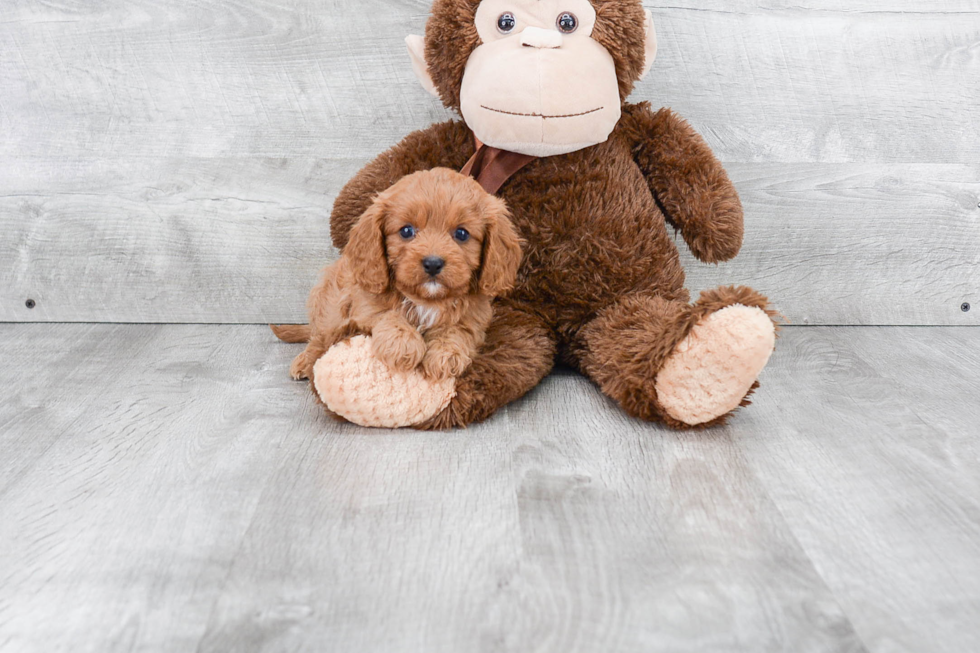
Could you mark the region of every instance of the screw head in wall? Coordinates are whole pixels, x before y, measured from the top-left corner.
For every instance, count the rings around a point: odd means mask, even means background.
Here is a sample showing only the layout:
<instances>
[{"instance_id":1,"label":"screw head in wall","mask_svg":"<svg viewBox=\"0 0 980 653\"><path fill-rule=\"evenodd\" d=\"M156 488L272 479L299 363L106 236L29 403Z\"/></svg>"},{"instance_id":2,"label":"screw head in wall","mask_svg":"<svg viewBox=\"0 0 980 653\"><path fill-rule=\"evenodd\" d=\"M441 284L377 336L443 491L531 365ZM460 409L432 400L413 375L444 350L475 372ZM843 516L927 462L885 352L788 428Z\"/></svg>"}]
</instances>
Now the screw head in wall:
<instances>
[{"instance_id":1,"label":"screw head in wall","mask_svg":"<svg viewBox=\"0 0 980 653\"><path fill-rule=\"evenodd\" d=\"M966 302L965 302L961 304L961 311L965 313L970 311L971 307L970 303Z\"/></svg>"},{"instance_id":2,"label":"screw head in wall","mask_svg":"<svg viewBox=\"0 0 980 653\"><path fill-rule=\"evenodd\" d=\"M26 308L30 309L34 309L36 306L36 301L32 299L28 299L25 303Z\"/></svg>"}]
</instances>

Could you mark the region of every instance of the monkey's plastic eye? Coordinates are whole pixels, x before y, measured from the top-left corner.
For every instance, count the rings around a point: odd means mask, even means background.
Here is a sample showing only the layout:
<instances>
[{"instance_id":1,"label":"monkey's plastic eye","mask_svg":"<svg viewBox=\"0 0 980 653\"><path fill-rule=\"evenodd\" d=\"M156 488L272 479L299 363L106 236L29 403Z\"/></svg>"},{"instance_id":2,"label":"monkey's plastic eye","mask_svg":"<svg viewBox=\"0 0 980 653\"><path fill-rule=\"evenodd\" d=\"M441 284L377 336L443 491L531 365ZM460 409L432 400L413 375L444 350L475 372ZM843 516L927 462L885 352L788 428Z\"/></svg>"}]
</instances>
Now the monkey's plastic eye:
<instances>
[{"instance_id":1,"label":"monkey's plastic eye","mask_svg":"<svg viewBox=\"0 0 980 653\"><path fill-rule=\"evenodd\" d=\"M565 33L572 33L578 28L578 21L575 15L568 12L564 12L557 18L557 25L560 30Z\"/></svg>"},{"instance_id":2,"label":"monkey's plastic eye","mask_svg":"<svg viewBox=\"0 0 980 653\"><path fill-rule=\"evenodd\" d=\"M460 227L455 230L454 235L454 239L460 243L464 243L468 241L470 237L469 232L464 228Z\"/></svg>"},{"instance_id":3,"label":"monkey's plastic eye","mask_svg":"<svg viewBox=\"0 0 980 653\"><path fill-rule=\"evenodd\" d=\"M414 227L410 225L406 225L400 229L399 233L402 238L406 240L412 239L416 235L416 231Z\"/></svg>"},{"instance_id":4,"label":"monkey's plastic eye","mask_svg":"<svg viewBox=\"0 0 980 653\"><path fill-rule=\"evenodd\" d=\"M505 34L511 32L516 26L516 18L512 13L507 12L498 17L497 24L498 31Z\"/></svg>"}]
</instances>

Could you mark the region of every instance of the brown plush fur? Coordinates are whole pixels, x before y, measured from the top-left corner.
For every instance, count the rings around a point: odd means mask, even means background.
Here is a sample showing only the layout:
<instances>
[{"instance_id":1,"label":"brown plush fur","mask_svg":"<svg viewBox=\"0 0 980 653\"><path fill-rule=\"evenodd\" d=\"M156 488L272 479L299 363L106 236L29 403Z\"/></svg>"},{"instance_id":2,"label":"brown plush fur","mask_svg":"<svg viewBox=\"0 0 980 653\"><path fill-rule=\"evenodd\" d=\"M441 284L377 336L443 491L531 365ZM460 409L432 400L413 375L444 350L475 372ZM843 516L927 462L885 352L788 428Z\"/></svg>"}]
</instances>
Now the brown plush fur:
<instances>
[{"instance_id":1,"label":"brown plush fur","mask_svg":"<svg viewBox=\"0 0 980 653\"><path fill-rule=\"evenodd\" d=\"M606 394L617 401L630 415L647 420L658 419L676 428L691 428L667 415L658 401L654 387L648 380L654 378L676 346L707 315L733 304L761 308L774 320L777 314L770 309L766 298L748 287L725 287L704 292L693 306L685 303L668 301L658 296L630 296L608 308L582 329L579 340L581 369L595 381ZM726 414L717 419L694 427L704 428L725 422Z\"/></svg>"},{"instance_id":2,"label":"brown plush fur","mask_svg":"<svg viewBox=\"0 0 980 653\"><path fill-rule=\"evenodd\" d=\"M358 333L371 334L375 355L396 370L411 370L420 364L425 374L436 379L460 376L481 347L492 315L491 299L513 287L520 258L520 241L508 217L504 202L488 194L472 179L442 168L408 175L380 194L358 220L340 260L327 268L309 298L310 326L273 327L278 337L291 342L309 340L308 346L293 362L290 372L295 379L311 378L314 364L333 344ZM432 256L441 259L445 266L435 275L425 270L423 262ZM461 227L467 231L469 238L461 243L453 234ZM415 233L408 239L399 232L407 225L414 227Z\"/></svg>"},{"instance_id":3,"label":"brown plush fur","mask_svg":"<svg viewBox=\"0 0 980 653\"><path fill-rule=\"evenodd\" d=\"M583 371L632 415L686 427L665 414L656 396L655 379L667 357L701 317L736 302L768 310L766 299L748 288L723 288L705 293L691 306L676 246L667 229L667 222L677 228L697 258L710 263L735 257L742 243L742 209L734 186L704 141L682 120L665 108L654 113L647 104L624 104L622 120L606 142L568 154L537 159L515 175L497 194L505 200L526 246L515 289L505 300L499 300L482 350L457 383L457 396L446 410L422 426L427 429L461 426L487 418L499 407L525 394L549 373L556 359ZM439 166L459 170L475 152L474 136L464 123L452 120L412 134L364 168L340 193L331 218L332 234L337 247L348 245L352 226L375 194L406 174ZM467 57L479 41L471 20L478 0L436 0L425 37L430 72L447 106L458 108L460 82ZM613 55L624 99L643 66L643 11L638 0L593 0L598 15L595 36Z\"/></svg>"}]
</instances>

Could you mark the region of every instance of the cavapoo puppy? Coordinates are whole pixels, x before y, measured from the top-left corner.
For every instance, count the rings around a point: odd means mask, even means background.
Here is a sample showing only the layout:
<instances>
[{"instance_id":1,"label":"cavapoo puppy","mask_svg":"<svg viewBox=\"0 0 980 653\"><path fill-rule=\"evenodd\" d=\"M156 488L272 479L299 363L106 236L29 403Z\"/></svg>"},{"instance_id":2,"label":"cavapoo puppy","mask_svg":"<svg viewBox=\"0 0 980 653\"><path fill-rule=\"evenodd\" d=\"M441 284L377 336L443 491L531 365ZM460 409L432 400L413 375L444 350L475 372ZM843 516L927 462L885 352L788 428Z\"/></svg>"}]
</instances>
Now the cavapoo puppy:
<instances>
[{"instance_id":1,"label":"cavapoo puppy","mask_svg":"<svg viewBox=\"0 0 980 653\"><path fill-rule=\"evenodd\" d=\"M377 197L353 228L339 261L327 267L308 300L310 326L273 326L274 333L283 341L310 343L292 363L290 373L294 379L311 378L314 364L331 346L344 339L359 334L371 335L374 354L394 370L407 371L420 366L429 378L438 379L460 376L482 344L492 315L491 300L513 287L521 257L521 244L503 201L485 192L474 179L443 167L407 175Z\"/></svg>"}]
</instances>

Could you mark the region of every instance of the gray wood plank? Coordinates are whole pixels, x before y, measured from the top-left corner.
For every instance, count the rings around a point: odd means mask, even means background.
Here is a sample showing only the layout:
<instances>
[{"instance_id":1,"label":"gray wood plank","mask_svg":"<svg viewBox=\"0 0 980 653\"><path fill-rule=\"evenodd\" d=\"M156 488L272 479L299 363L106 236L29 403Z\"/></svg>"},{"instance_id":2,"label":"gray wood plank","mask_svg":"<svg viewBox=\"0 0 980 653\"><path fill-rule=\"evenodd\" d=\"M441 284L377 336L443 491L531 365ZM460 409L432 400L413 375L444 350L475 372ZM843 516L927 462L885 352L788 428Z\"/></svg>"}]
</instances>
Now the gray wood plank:
<instances>
[{"instance_id":1,"label":"gray wood plank","mask_svg":"<svg viewBox=\"0 0 980 653\"><path fill-rule=\"evenodd\" d=\"M931 0L927 5L919 0L673 0L670 4L645 1L643 5L650 8L675 9L684 9L694 11L727 11L731 13L758 13L791 14L800 10L819 13L828 12L842 12L864 14L889 14L893 13L916 14L944 14L952 16L963 14L970 14L980 11L980 0Z\"/></svg>"},{"instance_id":2,"label":"gray wood plank","mask_svg":"<svg viewBox=\"0 0 980 653\"><path fill-rule=\"evenodd\" d=\"M700 290L727 283L752 285L767 294L793 325L979 325L980 311L961 311L964 301L980 307L980 166L897 165L891 166L839 165L739 165L729 166L746 208L746 233L744 249L733 261L712 267L695 261L679 238L678 243L691 288Z\"/></svg>"},{"instance_id":3,"label":"gray wood plank","mask_svg":"<svg viewBox=\"0 0 980 653\"><path fill-rule=\"evenodd\" d=\"M505 411L492 422L461 433L425 435L369 433L350 427L281 470L276 489L265 494L199 650L315 651L317 641L336 651L633 651L666 649L680 651L828 651L865 650L791 537L727 439L675 434L625 418L580 377L567 373L553 377L532 398Z\"/></svg>"},{"instance_id":4,"label":"gray wood plank","mask_svg":"<svg viewBox=\"0 0 980 653\"><path fill-rule=\"evenodd\" d=\"M293 421L292 416L303 413L304 392L281 381L281 354L260 328L140 327L61 325L0 327L3 399L0 416L0 651L194 651L262 491L276 469L279 451L292 450L319 433L313 421Z\"/></svg>"},{"instance_id":5,"label":"gray wood plank","mask_svg":"<svg viewBox=\"0 0 980 653\"><path fill-rule=\"evenodd\" d=\"M330 245L327 217L337 191L364 161L256 158L103 160L18 157L0 161L6 173L0 180L0 259L11 263L0 267L0 320L243 323L303 321L306 295L320 268L337 255ZM678 238L692 291L730 283L751 285L766 293L794 324L912 324L977 325L980 311L961 312L963 301L980 308L980 165L734 164L728 166L745 203L747 236L743 252L734 261L718 266L698 264ZM38 302L32 311L24 306L28 297Z\"/></svg>"},{"instance_id":6,"label":"gray wood plank","mask_svg":"<svg viewBox=\"0 0 980 653\"><path fill-rule=\"evenodd\" d=\"M79 381L61 374L68 364L95 380L117 369L90 336L139 343L142 359L97 397L0 496L0 648L7 650L83 651L148 650L553 651L716 650L864 651L861 641L728 435L677 434L626 418L581 377L561 373L488 424L457 433L384 432L335 424L310 401L304 386L285 380L292 347L274 344L262 327L175 326L0 325L0 355L39 338L50 346L61 338L70 361L31 370L45 384L7 388L20 402L0 408L5 419L21 405L73 392ZM32 427L26 424L4 442L5 449L31 448ZM135 353L121 344L121 360Z\"/></svg>"},{"instance_id":7,"label":"gray wood plank","mask_svg":"<svg viewBox=\"0 0 980 653\"><path fill-rule=\"evenodd\" d=\"M228 159L139 159L125 162L17 159L0 193L0 260L12 262L0 268L1 320L124 322L260 322L272 317L301 318L306 295L321 268L336 256L330 243L328 217L339 179L347 179L357 168L357 163L234 158ZM35 310L25 308L28 297L37 301ZM45 194L56 187L58 195Z\"/></svg>"},{"instance_id":8,"label":"gray wood plank","mask_svg":"<svg viewBox=\"0 0 980 653\"><path fill-rule=\"evenodd\" d=\"M980 438L980 329L839 328L841 329L788 329L766 374L766 386L754 405L725 431L768 490L802 545L843 606L864 643L873 651L929 652L980 650Z\"/></svg>"},{"instance_id":9,"label":"gray wood plank","mask_svg":"<svg viewBox=\"0 0 980 653\"><path fill-rule=\"evenodd\" d=\"M333 650L790 650L973 651L980 642L980 491L977 394L980 390L980 328L786 328L754 404L723 429L687 435L628 420L582 378L563 372L483 426L451 434L389 433L333 424L284 373L295 347L275 344L263 327L34 325L0 325L0 384L7 398L0 406L0 648L7 650Z\"/></svg>"},{"instance_id":10,"label":"gray wood plank","mask_svg":"<svg viewBox=\"0 0 980 653\"><path fill-rule=\"evenodd\" d=\"M201 3L135 1L41 3L30 0L7 0L0 9L0 63L5 92L0 101L0 156L189 157L242 156L367 158L408 132L449 115L414 80L402 40L408 32L422 32L429 0L367 0L357 3L296 0ZM699 127L726 162L974 163L980 159L980 126L975 109L980 92L980 61L975 45L980 16L975 1L916 3L911 0L804 2L742 0L736 3L648 3L657 21L662 49L652 75L638 87L634 97L675 108Z\"/></svg>"},{"instance_id":11,"label":"gray wood plank","mask_svg":"<svg viewBox=\"0 0 980 653\"><path fill-rule=\"evenodd\" d=\"M18 332L9 346L3 347L3 364L0 368L0 387L5 391L0 410L0 497L50 449L60 436L84 419L92 404L107 393L124 391L132 381L133 361L147 354L152 337L151 330L136 330L124 327L111 328L79 325L67 330L49 328ZM61 392L50 393L52 379L57 379ZM91 375L97 366L100 382L92 384ZM66 340L65 334L70 334L70 345Z\"/></svg>"}]
</instances>

